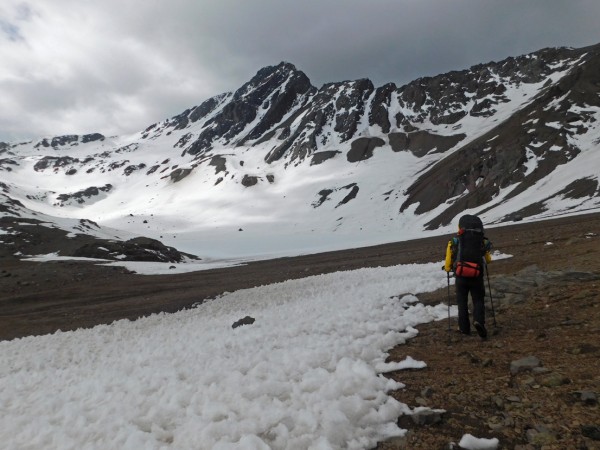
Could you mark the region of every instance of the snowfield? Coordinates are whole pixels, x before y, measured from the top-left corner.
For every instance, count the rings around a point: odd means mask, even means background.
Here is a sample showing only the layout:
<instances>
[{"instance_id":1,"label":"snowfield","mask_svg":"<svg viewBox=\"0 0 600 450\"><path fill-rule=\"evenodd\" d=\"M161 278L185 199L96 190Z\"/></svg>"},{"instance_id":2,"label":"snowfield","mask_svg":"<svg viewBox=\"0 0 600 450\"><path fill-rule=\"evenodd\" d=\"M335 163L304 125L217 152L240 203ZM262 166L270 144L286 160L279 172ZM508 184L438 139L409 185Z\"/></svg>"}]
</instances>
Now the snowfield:
<instances>
[{"instance_id":1,"label":"snowfield","mask_svg":"<svg viewBox=\"0 0 600 450\"><path fill-rule=\"evenodd\" d=\"M431 308L418 303L414 294L446 286L446 279L440 272L441 263L363 269L316 276L235 292L175 314L161 314L133 321L124 320L94 328L0 342L0 386L1 396L0 441L6 449L357 449L373 447L378 441L405 433L395 425L399 414L411 414L412 408L393 399L388 393L403 386L384 377L381 372L424 367L426 362L412 360L409 355L400 363L384 363L389 349L417 335L415 325L448 317L448 308L443 303ZM247 315L257 319L253 324L232 328L233 323Z\"/></svg>"}]
</instances>

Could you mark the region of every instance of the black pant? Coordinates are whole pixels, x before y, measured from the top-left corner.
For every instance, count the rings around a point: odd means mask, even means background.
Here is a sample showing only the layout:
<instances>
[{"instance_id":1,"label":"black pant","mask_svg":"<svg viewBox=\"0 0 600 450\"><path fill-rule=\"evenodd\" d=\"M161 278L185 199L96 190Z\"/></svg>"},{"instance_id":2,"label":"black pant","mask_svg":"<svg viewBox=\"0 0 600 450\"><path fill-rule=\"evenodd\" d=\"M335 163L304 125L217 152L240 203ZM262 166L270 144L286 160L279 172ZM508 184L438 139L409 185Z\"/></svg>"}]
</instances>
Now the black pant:
<instances>
[{"instance_id":1,"label":"black pant","mask_svg":"<svg viewBox=\"0 0 600 450\"><path fill-rule=\"evenodd\" d=\"M483 325L485 324L485 305L484 301L485 293L485 288L483 275L473 278L460 277L457 275L455 284L458 309L458 321L460 331L464 333L470 333L470 324L468 308L468 295L470 291L473 305L473 320Z\"/></svg>"}]
</instances>

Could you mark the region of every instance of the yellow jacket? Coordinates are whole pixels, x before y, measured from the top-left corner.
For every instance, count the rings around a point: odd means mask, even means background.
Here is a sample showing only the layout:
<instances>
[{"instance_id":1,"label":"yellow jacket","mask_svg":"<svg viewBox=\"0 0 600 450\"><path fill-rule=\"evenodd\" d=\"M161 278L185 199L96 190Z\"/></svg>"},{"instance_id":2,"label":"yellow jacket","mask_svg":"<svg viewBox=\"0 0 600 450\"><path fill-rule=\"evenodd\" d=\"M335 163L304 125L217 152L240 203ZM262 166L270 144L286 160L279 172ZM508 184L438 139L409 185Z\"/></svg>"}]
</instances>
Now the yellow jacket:
<instances>
[{"instance_id":1,"label":"yellow jacket","mask_svg":"<svg viewBox=\"0 0 600 450\"><path fill-rule=\"evenodd\" d=\"M446 272L450 272L454 270L454 264L458 247L458 238L456 237L450 240L447 245L445 261L444 269ZM492 258L490 252L492 245L490 241L486 238L484 238L484 244L486 251L484 256L486 264L491 262Z\"/></svg>"}]
</instances>

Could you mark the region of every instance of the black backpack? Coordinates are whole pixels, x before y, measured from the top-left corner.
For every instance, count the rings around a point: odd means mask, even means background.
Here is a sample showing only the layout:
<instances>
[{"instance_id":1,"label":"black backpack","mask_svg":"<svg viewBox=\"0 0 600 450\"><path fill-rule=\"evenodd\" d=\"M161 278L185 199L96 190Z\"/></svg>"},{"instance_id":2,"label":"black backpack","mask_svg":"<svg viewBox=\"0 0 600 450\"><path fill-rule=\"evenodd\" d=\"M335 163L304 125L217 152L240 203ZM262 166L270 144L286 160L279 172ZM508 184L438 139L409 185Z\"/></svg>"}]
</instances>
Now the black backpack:
<instances>
[{"instance_id":1,"label":"black backpack","mask_svg":"<svg viewBox=\"0 0 600 450\"><path fill-rule=\"evenodd\" d=\"M471 278L481 276L483 269L484 256L486 252L484 230L482 221L479 217L472 215L464 215L459 220L459 233L456 241L457 247L455 265L455 274L458 276Z\"/></svg>"}]
</instances>

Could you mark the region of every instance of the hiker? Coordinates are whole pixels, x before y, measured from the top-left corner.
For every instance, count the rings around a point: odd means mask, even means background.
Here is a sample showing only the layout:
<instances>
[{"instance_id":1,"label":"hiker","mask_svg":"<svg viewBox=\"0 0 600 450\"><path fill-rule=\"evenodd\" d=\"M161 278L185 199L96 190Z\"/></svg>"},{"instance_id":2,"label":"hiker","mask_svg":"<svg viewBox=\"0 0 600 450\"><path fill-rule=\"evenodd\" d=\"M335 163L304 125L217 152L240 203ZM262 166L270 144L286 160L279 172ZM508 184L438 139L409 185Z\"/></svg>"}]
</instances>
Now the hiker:
<instances>
[{"instance_id":1,"label":"hiker","mask_svg":"<svg viewBox=\"0 0 600 450\"><path fill-rule=\"evenodd\" d=\"M485 295L484 274L484 265L491 261L490 251L492 247L491 243L485 236L482 222L479 217L472 215L463 215L459 220L459 227L458 234L449 241L447 247L444 269L447 273L454 272L457 303L458 307L458 316L459 332L470 336L470 323L468 307L468 296L470 292L473 305L473 324L479 336L484 340L487 336L487 331L485 327L485 306L484 299Z\"/></svg>"}]
</instances>

